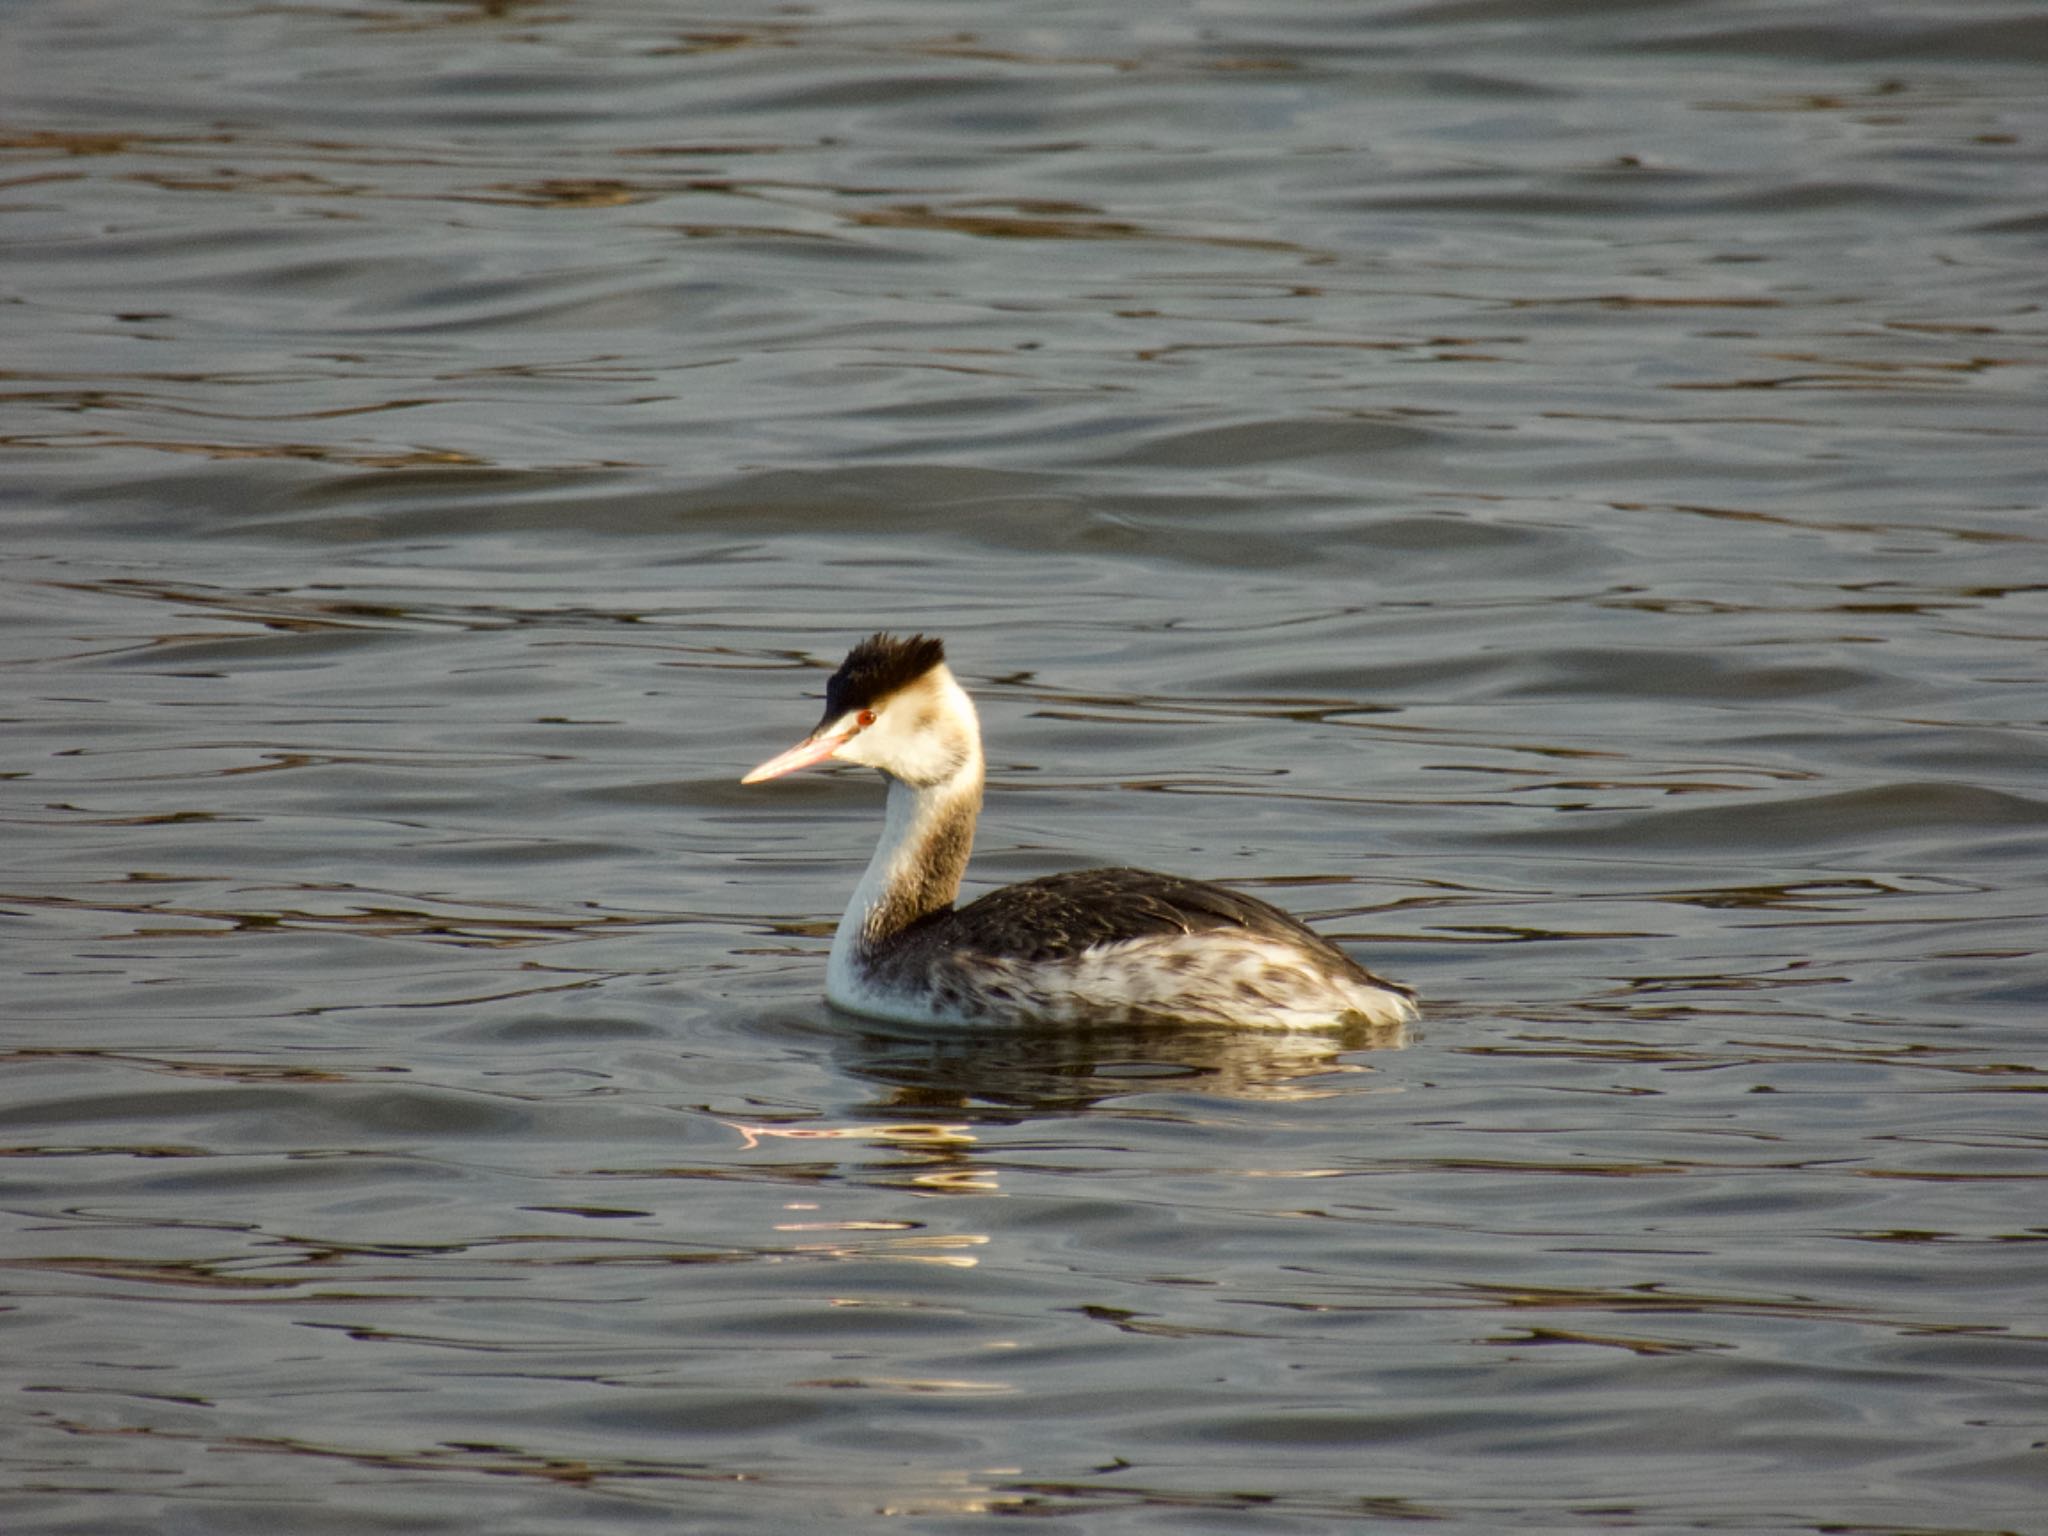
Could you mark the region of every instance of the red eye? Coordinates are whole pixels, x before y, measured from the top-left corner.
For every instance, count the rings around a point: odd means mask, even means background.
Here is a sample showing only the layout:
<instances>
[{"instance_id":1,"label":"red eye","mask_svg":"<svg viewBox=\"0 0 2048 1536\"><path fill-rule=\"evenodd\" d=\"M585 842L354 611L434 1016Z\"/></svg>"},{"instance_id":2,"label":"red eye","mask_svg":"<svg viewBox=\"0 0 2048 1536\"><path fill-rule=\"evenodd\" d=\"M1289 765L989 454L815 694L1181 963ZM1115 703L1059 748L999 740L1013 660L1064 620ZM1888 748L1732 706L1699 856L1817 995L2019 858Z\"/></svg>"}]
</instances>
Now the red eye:
<instances>
[{"instance_id":1,"label":"red eye","mask_svg":"<svg viewBox=\"0 0 2048 1536\"><path fill-rule=\"evenodd\" d=\"M877 717L872 710L864 709L857 714L857 722L860 727L865 728L873 725Z\"/></svg>"}]
</instances>

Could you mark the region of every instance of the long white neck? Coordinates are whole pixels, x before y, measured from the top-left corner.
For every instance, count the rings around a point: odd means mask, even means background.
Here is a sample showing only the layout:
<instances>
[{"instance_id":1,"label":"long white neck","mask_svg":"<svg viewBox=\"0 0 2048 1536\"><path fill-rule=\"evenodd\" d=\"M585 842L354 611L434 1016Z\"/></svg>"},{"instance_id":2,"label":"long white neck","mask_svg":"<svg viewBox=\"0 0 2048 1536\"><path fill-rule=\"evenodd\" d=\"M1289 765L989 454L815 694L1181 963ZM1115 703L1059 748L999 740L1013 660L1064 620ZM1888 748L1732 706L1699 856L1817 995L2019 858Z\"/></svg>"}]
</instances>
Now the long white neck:
<instances>
[{"instance_id":1,"label":"long white neck","mask_svg":"<svg viewBox=\"0 0 2048 1536\"><path fill-rule=\"evenodd\" d=\"M878 844L837 928L828 969L834 977L851 979L854 968L911 923L954 904L969 858L986 775L977 722L965 695L945 676L941 708L946 750L934 760L944 764L944 775L918 784L888 773L885 822Z\"/></svg>"}]
</instances>

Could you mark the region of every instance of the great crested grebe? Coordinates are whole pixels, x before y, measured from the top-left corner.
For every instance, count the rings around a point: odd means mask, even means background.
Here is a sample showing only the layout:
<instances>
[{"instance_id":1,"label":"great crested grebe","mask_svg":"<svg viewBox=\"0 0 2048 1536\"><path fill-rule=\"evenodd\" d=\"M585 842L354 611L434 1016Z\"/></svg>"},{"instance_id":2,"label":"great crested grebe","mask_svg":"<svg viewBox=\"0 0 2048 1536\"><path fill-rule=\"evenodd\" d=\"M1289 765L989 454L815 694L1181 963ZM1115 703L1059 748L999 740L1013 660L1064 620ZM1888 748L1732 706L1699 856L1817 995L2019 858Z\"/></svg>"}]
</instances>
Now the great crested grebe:
<instances>
[{"instance_id":1,"label":"great crested grebe","mask_svg":"<svg viewBox=\"0 0 2048 1536\"><path fill-rule=\"evenodd\" d=\"M888 780L885 829L835 934L827 970L826 999L849 1012L898 1022L1102 1024L1179 1021L1284 1029L1399 1024L1417 1016L1413 992L1369 972L1328 941L1272 905L1217 885L1131 868L1089 869L1020 882L955 908L982 798L984 762L976 710L946 664L939 638L877 634L855 646L827 685L824 717L811 735L742 778L749 785L830 759L876 767Z\"/></svg>"}]
</instances>

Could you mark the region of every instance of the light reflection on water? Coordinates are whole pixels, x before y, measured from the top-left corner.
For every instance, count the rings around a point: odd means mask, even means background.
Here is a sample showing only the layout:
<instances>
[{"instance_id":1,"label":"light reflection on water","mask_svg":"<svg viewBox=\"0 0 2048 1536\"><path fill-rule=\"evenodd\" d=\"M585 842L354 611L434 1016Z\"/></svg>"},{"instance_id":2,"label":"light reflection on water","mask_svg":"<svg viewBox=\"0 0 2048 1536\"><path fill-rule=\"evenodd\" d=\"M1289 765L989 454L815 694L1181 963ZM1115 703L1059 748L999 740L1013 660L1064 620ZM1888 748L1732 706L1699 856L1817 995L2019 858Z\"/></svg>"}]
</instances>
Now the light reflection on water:
<instances>
[{"instance_id":1,"label":"light reflection on water","mask_svg":"<svg viewBox=\"0 0 2048 1536\"><path fill-rule=\"evenodd\" d=\"M708 1531L835 1519L944 1531L1024 1512L1115 1530L1313 1531L1401 1519L1457 1529L2020 1529L2039 1506L2043 1319L2041 539L2039 18L2026 6L1778 8L1474 5L1001 17L945 4L908 18L856 2L758 24L662 7L62 8L19 18L0 77L15 330L7 366L5 1074L10 1530L374 1532L502 1519L595 1530L681 1515ZM882 625L939 630L984 708L993 776L973 878L986 884L1111 859L1232 880L1290 907L1426 997L1407 1038L877 1030L816 1001L828 933L874 835L879 791L853 774L742 791L736 774L790 735L849 639Z\"/></svg>"}]
</instances>

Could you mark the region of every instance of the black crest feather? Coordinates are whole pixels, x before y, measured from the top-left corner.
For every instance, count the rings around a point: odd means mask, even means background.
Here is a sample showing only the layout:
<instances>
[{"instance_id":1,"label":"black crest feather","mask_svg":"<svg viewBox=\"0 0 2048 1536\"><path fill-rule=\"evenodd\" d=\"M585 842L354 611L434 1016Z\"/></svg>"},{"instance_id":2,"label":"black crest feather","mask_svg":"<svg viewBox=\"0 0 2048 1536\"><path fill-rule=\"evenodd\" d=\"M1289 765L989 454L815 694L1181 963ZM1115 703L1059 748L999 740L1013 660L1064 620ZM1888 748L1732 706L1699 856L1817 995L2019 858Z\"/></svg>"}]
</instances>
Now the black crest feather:
<instances>
[{"instance_id":1,"label":"black crest feather","mask_svg":"<svg viewBox=\"0 0 2048 1536\"><path fill-rule=\"evenodd\" d=\"M920 634L901 638L879 632L855 645L827 685L825 721L836 720L851 710L868 707L915 681L945 661L943 643L939 638Z\"/></svg>"}]
</instances>

